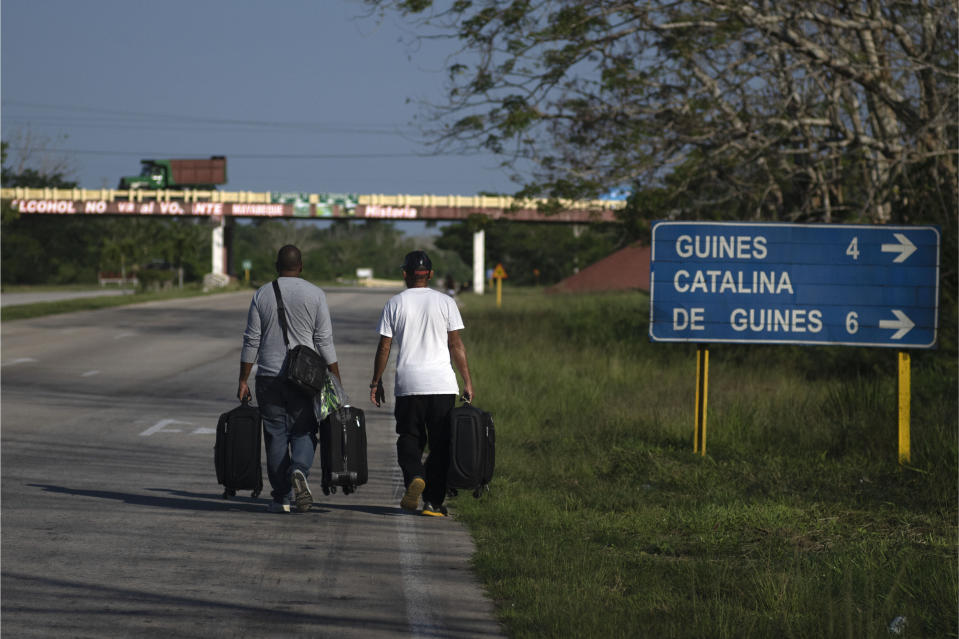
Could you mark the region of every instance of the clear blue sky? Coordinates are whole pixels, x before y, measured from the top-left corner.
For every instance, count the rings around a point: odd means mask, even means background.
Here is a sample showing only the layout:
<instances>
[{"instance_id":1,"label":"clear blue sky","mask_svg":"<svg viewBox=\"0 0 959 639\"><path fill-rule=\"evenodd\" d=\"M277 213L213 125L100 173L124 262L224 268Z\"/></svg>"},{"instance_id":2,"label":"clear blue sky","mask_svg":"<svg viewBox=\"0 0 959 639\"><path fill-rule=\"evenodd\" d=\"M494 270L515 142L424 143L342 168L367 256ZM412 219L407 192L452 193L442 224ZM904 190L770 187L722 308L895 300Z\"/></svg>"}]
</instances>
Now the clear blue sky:
<instances>
[{"instance_id":1,"label":"clear blue sky","mask_svg":"<svg viewBox=\"0 0 959 639\"><path fill-rule=\"evenodd\" d=\"M415 49L403 43L414 35L397 17L365 18L366 8L359 0L4 0L0 6L2 61L0 117L4 140L19 132L58 140L56 147L76 169L72 177L84 188L116 187L119 177L138 173L140 158L228 156L229 190L357 193L472 194L482 191L511 193L517 190L492 156L418 157L427 150L412 119L421 112L420 100L442 101L445 59L455 43Z\"/></svg>"}]
</instances>

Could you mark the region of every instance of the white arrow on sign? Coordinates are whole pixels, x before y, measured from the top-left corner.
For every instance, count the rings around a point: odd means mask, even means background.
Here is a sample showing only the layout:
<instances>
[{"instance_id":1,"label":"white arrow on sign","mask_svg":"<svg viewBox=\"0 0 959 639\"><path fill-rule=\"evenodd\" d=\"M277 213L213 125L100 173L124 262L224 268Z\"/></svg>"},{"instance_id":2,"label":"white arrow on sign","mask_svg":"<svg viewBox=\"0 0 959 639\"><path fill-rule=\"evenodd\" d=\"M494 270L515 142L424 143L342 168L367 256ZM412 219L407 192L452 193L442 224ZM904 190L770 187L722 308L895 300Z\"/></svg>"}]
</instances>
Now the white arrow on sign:
<instances>
[{"instance_id":1,"label":"white arrow on sign","mask_svg":"<svg viewBox=\"0 0 959 639\"><path fill-rule=\"evenodd\" d=\"M891 336L891 339L900 339L910 331L915 325L905 313L897 309L893 309L892 312L897 318L896 320L880 320L879 325L880 329L898 329L896 333Z\"/></svg>"},{"instance_id":2,"label":"white arrow on sign","mask_svg":"<svg viewBox=\"0 0 959 639\"><path fill-rule=\"evenodd\" d=\"M895 263L900 263L904 261L916 250L916 246L903 234L895 232L894 236L900 242L896 244L889 243L881 245L881 251L883 252L900 253L894 260Z\"/></svg>"}]
</instances>

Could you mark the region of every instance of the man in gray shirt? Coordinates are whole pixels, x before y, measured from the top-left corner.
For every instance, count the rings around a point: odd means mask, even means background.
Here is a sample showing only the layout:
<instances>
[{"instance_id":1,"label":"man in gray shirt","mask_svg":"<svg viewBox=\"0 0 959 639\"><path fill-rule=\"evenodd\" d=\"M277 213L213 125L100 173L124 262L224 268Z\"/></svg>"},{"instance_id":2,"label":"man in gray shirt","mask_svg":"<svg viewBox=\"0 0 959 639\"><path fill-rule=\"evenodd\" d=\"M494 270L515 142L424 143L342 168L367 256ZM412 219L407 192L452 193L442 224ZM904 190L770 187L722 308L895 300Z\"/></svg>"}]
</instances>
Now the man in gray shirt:
<instances>
[{"instance_id":1,"label":"man in gray shirt","mask_svg":"<svg viewBox=\"0 0 959 639\"><path fill-rule=\"evenodd\" d=\"M312 397L279 376L286 360L287 350L278 316L276 299L271 282L259 288L251 301L244 335L237 395L241 400L251 396L248 379L256 363L256 396L263 421L268 474L272 490L270 512L283 513L290 512L289 493L293 490L296 509L301 512L307 512L312 504L312 496L307 481L315 454L317 425ZM337 358L333 342L332 325L324 291L300 277L303 268L301 252L294 245L286 245L278 253L276 267L286 315L290 348L300 344L309 346L321 355L328 364L328 370L339 378Z\"/></svg>"}]
</instances>

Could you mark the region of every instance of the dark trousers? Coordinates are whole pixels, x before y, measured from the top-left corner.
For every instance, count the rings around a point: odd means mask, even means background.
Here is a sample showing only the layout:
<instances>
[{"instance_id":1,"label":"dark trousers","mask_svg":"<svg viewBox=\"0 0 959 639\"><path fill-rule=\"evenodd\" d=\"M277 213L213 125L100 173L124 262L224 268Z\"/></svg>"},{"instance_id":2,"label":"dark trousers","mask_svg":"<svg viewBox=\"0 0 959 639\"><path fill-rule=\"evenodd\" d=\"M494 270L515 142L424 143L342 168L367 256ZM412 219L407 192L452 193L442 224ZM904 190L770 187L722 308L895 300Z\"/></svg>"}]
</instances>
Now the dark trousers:
<instances>
[{"instance_id":1,"label":"dark trousers","mask_svg":"<svg viewBox=\"0 0 959 639\"><path fill-rule=\"evenodd\" d=\"M414 395L397 397L395 409L398 461L404 475L404 484L408 486L414 477L424 477L426 484L423 500L437 506L443 503L446 495L446 478L450 461L449 450L450 442L449 413L455 403L455 394L445 395ZM428 444L429 452L424 465L422 460L423 452Z\"/></svg>"},{"instance_id":2,"label":"dark trousers","mask_svg":"<svg viewBox=\"0 0 959 639\"><path fill-rule=\"evenodd\" d=\"M282 501L287 498L292 488L291 475L294 470L301 470L308 478L314 458L317 440L317 425L312 398L299 389L294 387L280 377L256 376L256 395L262 419L267 463L268 476L272 489L271 493L274 501Z\"/></svg>"}]
</instances>

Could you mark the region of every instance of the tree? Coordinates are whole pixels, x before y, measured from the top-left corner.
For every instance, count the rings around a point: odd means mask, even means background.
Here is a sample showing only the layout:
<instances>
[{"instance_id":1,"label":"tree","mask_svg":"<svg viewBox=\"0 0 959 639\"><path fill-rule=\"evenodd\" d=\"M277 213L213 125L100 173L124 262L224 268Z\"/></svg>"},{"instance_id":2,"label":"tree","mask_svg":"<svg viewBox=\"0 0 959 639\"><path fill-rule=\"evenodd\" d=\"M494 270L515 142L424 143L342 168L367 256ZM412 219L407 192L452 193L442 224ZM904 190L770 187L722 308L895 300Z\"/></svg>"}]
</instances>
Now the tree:
<instances>
[{"instance_id":1,"label":"tree","mask_svg":"<svg viewBox=\"0 0 959 639\"><path fill-rule=\"evenodd\" d=\"M588 226L559 224L523 223L504 220L481 222L475 219L470 222L452 224L443 228L436 244L438 248L456 252L467 264L472 260L473 234L479 225L484 229L486 254L491 263L502 263L508 274L510 283L519 285L554 284L608 255L621 243L622 230L609 225L592 225Z\"/></svg>"},{"instance_id":2,"label":"tree","mask_svg":"<svg viewBox=\"0 0 959 639\"><path fill-rule=\"evenodd\" d=\"M58 281L73 281L82 276L83 268L77 266L77 258L82 256L86 248L85 243L79 240L83 237L84 229L73 220L38 219L47 216L22 216L10 206L10 202L4 202L2 210L2 231L0 235L0 261L2 265L2 280L6 283L36 284L51 280ZM0 181L3 187L40 187L73 188L78 184L67 179L60 168L51 170L39 170L23 166L22 161L17 169L8 168L10 144L5 141L0 143ZM20 148L18 155L22 158L26 153Z\"/></svg>"},{"instance_id":3,"label":"tree","mask_svg":"<svg viewBox=\"0 0 959 639\"><path fill-rule=\"evenodd\" d=\"M49 164L52 168L38 170L30 167L23 166L23 157L30 157L30 153L22 149L20 151L20 164L18 168L8 167L8 163L11 147L9 142L3 141L0 145L0 181L3 187L18 187L37 188L41 187L64 188L73 188L77 187L77 182L68 180L65 171L65 164L54 162Z\"/></svg>"},{"instance_id":4,"label":"tree","mask_svg":"<svg viewBox=\"0 0 959 639\"><path fill-rule=\"evenodd\" d=\"M66 135L55 138L45 135L33 133L31 127L18 127L11 132L8 139L3 142L2 163L4 172L3 179L3 186L70 188L75 187L76 183L65 178L76 173L75 166L68 156L57 150L57 145L66 140ZM12 162L12 166L8 167L8 162Z\"/></svg>"},{"instance_id":5,"label":"tree","mask_svg":"<svg viewBox=\"0 0 959 639\"><path fill-rule=\"evenodd\" d=\"M442 126L428 133L436 143L499 152L524 186L518 195L573 198L594 197L611 187L639 183L642 189L668 189L658 215L811 221L937 221L955 229L957 178L957 13L954 1L832 0L691 0L683 3L670 0L504 0L433 2L429 0L366 0L379 11L397 10L416 21L422 37L454 37L462 44L449 63L448 102L434 106L432 115ZM936 208L917 211L919 199Z\"/></svg>"},{"instance_id":6,"label":"tree","mask_svg":"<svg viewBox=\"0 0 959 639\"><path fill-rule=\"evenodd\" d=\"M321 228L313 221L295 221L263 220L236 226L235 253L241 259L249 259L252 263L252 280L265 281L275 276L274 262L278 248L291 243L301 248L304 259L304 277L311 280L328 282L340 278L354 280L358 268L371 268L377 278L400 280L400 267L404 254L419 247L429 250L438 276L443 277L448 273L459 279L469 273L469 269L453 251L433 250L432 246L419 245L417 240L406 236L390 222L379 220L335 220L328 228Z\"/></svg>"}]
</instances>

